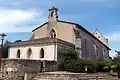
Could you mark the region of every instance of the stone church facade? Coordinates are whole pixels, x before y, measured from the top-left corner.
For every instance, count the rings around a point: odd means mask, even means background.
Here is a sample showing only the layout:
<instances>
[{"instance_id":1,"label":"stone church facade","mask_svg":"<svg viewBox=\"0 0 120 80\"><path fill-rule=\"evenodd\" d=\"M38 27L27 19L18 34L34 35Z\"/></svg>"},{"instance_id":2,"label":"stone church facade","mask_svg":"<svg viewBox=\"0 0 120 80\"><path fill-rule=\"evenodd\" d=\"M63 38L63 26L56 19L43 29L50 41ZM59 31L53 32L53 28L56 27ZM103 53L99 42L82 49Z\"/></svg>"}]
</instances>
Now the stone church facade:
<instances>
[{"instance_id":1,"label":"stone church facade","mask_svg":"<svg viewBox=\"0 0 120 80\"><path fill-rule=\"evenodd\" d=\"M17 64L10 65L10 66L8 65L9 61L13 62L18 61L19 63L19 60L26 61L28 62L28 65L31 64L30 60L36 63L36 65L31 66L27 71L27 73L29 69L35 69L33 68L37 65L40 65L36 67L40 67L40 68L37 68L36 73L37 71L39 72L41 68L42 67L45 67L41 70L44 71L48 71L59 70L59 66L60 62L61 51L63 51L66 49L71 49L79 51L79 53L78 57L80 58L94 60L108 60L109 58L109 51L110 49L108 45L108 40L97 30L93 33L90 32L80 25L76 23L65 21L58 20L58 15L57 13L58 9L54 7L50 9L49 10L48 22L45 23L38 27L32 31L32 38L29 40L28 41L16 42L9 44L9 52L8 59L10 60L5 60L6 64L4 67L6 68L5 70L7 71L7 67L14 67L12 66ZM25 66L24 68L28 67L24 65L27 63L22 63L24 64L20 64ZM40 63L39 63L35 61L40 61ZM36 72L33 70L32 70L32 71Z\"/></svg>"},{"instance_id":2,"label":"stone church facade","mask_svg":"<svg viewBox=\"0 0 120 80\"><path fill-rule=\"evenodd\" d=\"M58 20L58 16L57 13L58 9L53 7L54 8L49 9L49 11L48 22L45 23L38 27L32 31L32 36L31 40L20 42L10 44L9 53L9 58L17 58L30 59L47 60L53 60L57 61L58 54L59 46L62 47L67 47L65 48L71 47L79 51L80 52L79 57L80 58L88 59L93 60L108 60L109 56L109 51L110 49L108 45L108 40L97 30L93 33L91 33L85 29L85 28L80 25L79 24L65 21ZM56 38L58 42L59 40L63 43L57 43L56 40ZM43 58L42 53L42 51L44 56ZM50 41L54 40L53 41L53 42ZM58 45L61 44L63 45Z\"/></svg>"}]
</instances>

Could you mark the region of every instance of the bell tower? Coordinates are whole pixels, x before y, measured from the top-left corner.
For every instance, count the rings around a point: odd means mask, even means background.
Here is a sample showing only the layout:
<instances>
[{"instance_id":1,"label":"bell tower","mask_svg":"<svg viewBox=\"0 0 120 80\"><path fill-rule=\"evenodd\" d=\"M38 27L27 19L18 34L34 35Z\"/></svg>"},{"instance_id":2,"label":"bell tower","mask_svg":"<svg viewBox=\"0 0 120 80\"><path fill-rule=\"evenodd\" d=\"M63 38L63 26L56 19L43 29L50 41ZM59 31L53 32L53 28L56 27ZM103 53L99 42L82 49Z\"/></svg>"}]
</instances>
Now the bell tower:
<instances>
[{"instance_id":1,"label":"bell tower","mask_svg":"<svg viewBox=\"0 0 120 80\"><path fill-rule=\"evenodd\" d=\"M50 9L49 10L48 22L53 22L58 20L58 16L57 13L58 9L54 7L53 7Z\"/></svg>"},{"instance_id":2,"label":"bell tower","mask_svg":"<svg viewBox=\"0 0 120 80\"><path fill-rule=\"evenodd\" d=\"M54 31L55 33L55 37L57 37L57 25L58 17L57 13L58 9L54 7L53 7L50 9L49 10L48 22L47 29L47 36L50 37L51 37L51 31Z\"/></svg>"}]
</instances>

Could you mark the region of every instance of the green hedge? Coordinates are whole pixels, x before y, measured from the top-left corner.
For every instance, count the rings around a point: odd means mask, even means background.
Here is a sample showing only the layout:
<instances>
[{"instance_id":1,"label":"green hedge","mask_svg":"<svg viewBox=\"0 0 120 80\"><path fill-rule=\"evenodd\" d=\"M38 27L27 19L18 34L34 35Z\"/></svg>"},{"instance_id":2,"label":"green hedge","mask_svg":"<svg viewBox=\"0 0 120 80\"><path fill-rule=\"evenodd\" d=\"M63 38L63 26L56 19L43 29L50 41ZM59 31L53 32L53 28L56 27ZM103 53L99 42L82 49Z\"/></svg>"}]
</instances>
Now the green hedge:
<instances>
[{"instance_id":1,"label":"green hedge","mask_svg":"<svg viewBox=\"0 0 120 80\"><path fill-rule=\"evenodd\" d=\"M95 62L89 60L77 59L77 60L65 62L64 65L64 67L66 71L77 72L86 72L85 69L86 65L87 67L87 72L95 72L96 70L96 66Z\"/></svg>"},{"instance_id":2,"label":"green hedge","mask_svg":"<svg viewBox=\"0 0 120 80\"><path fill-rule=\"evenodd\" d=\"M88 73L99 72L109 72L111 69L109 65L108 64L109 62L98 61L94 61L81 59L76 59L78 60L67 60L64 64L64 69L65 71L76 72L86 72L85 69L86 65L87 67L87 71Z\"/></svg>"},{"instance_id":3,"label":"green hedge","mask_svg":"<svg viewBox=\"0 0 120 80\"><path fill-rule=\"evenodd\" d=\"M64 61L63 62L60 67L63 68L61 69L65 71L76 72L87 72L85 70L87 65L87 71L88 73L99 72L109 72L111 69L115 71L116 69L116 64L120 66L120 59L118 62L117 60L113 61L108 61L110 62L104 61L93 61L89 60L81 59L78 58L78 51L77 51L70 49L66 49L68 50L64 50L60 53L62 54L62 58L60 59L64 59L60 61Z\"/></svg>"}]
</instances>

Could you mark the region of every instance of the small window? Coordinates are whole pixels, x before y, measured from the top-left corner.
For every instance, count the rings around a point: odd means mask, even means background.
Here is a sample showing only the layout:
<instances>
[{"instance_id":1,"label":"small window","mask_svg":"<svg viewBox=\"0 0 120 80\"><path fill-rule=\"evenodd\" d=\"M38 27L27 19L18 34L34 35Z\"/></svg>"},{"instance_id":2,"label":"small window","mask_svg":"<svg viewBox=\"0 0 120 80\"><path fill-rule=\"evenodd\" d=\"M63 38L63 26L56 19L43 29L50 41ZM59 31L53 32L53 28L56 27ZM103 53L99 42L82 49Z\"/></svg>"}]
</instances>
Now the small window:
<instances>
[{"instance_id":1,"label":"small window","mask_svg":"<svg viewBox=\"0 0 120 80\"><path fill-rule=\"evenodd\" d=\"M51 17L53 17L53 12L54 14L53 10L51 13Z\"/></svg>"},{"instance_id":2,"label":"small window","mask_svg":"<svg viewBox=\"0 0 120 80\"><path fill-rule=\"evenodd\" d=\"M56 38L56 33L54 29L53 28L50 32L50 37L52 38Z\"/></svg>"},{"instance_id":3,"label":"small window","mask_svg":"<svg viewBox=\"0 0 120 80\"><path fill-rule=\"evenodd\" d=\"M103 56L105 54L105 50L106 49L102 48Z\"/></svg>"},{"instance_id":4,"label":"small window","mask_svg":"<svg viewBox=\"0 0 120 80\"><path fill-rule=\"evenodd\" d=\"M41 48L40 53L40 58L44 58L44 50L45 49Z\"/></svg>"},{"instance_id":5,"label":"small window","mask_svg":"<svg viewBox=\"0 0 120 80\"><path fill-rule=\"evenodd\" d=\"M20 50L18 48L17 54L17 58L20 58Z\"/></svg>"},{"instance_id":6,"label":"small window","mask_svg":"<svg viewBox=\"0 0 120 80\"><path fill-rule=\"evenodd\" d=\"M94 42L94 48L96 55L97 53L97 46Z\"/></svg>"},{"instance_id":7,"label":"small window","mask_svg":"<svg viewBox=\"0 0 120 80\"><path fill-rule=\"evenodd\" d=\"M29 48L27 54L27 58L31 58L32 56L32 52L31 48Z\"/></svg>"},{"instance_id":8,"label":"small window","mask_svg":"<svg viewBox=\"0 0 120 80\"><path fill-rule=\"evenodd\" d=\"M106 58L105 50L106 49L102 48L102 51L104 59Z\"/></svg>"}]
</instances>

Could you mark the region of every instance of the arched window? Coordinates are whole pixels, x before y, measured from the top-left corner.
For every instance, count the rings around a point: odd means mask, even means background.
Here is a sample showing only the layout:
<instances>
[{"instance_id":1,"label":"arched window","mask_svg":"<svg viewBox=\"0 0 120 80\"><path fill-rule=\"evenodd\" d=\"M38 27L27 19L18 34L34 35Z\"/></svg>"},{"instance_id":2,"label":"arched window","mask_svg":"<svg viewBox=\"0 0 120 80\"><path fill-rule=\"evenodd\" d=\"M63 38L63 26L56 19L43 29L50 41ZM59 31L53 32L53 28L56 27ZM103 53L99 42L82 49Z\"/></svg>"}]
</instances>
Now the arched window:
<instances>
[{"instance_id":1,"label":"arched window","mask_svg":"<svg viewBox=\"0 0 120 80\"><path fill-rule=\"evenodd\" d=\"M53 10L51 13L51 17L53 17L53 12L54 14Z\"/></svg>"},{"instance_id":2,"label":"arched window","mask_svg":"<svg viewBox=\"0 0 120 80\"><path fill-rule=\"evenodd\" d=\"M56 38L56 33L54 29L53 28L50 32L50 37L52 38Z\"/></svg>"},{"instance_id":3,"label":"arched window","mask_svg":"<svg viewBox=\"0 0 120 80\"><path fill-rule=\"evenodd\" d=\"M27 58L32 58L32 52L31 48L29 48L27 54Z\"/></svg>"},{"instance_id":4,"label":"arched window","mask_svg":"<svg viewBox=\"0 0 120 80\"><path fill-rule=\"evenodd\" d=\"M40 58L44 58L44 50L45 49L41 48L40 53Z\"/></svg>"},{"instance_id":5,"label":"arched window","mask_svg":"<svg viewBox=\"0 0 120 80\"><path fill-rule=\"evenodd\" d=\"M17 53L17 58L20 58L20 50L18 48Z\"/></svg>"},{"instance_id":6,"label":"arched window","mask_svg":"<svg viewBox=\"0 0 120 80\"><path fill-rule=\"evenodd\" d=\"M96 55L97 53L97 46L94 42L93 46L94 44L94 48Z\"/></svg>"}]
</instances>

